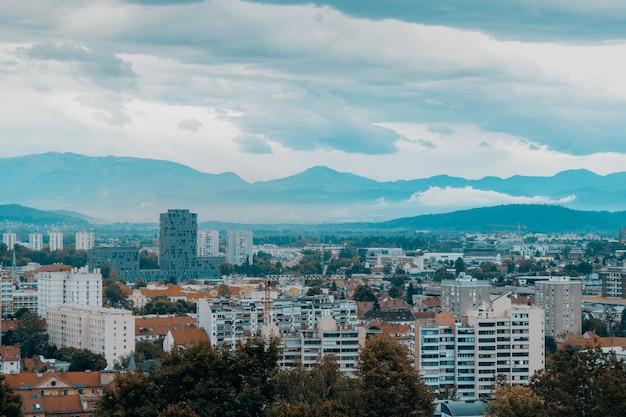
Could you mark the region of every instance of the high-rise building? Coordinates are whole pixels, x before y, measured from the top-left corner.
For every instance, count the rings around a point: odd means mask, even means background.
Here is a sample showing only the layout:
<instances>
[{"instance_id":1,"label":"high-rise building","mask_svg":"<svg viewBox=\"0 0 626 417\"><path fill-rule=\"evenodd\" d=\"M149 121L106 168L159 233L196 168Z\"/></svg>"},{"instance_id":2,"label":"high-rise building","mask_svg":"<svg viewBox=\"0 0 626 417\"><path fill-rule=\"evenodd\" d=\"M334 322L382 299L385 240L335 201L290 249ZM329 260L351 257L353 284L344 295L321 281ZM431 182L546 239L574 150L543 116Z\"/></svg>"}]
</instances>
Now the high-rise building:
<instances>
[{"instance_id":1,"label":"high-rise building","mask_svg":"<svg viewBox=\"0 0 626 417\"><path fill-rule=\"evenodd\" d=\"M219 234L218 230L199 230L197 237L197 257L204 257L219 256Z\"/></svg>"},{"instance_id":2,"label":"high-rise building","mask_svg":"<svg viewBox=\"0 0 626 417\"><path fill-rule=\"evenodd\" d=\"M541 308L532 306L518 306L511 303L511 293L505 293L491 301L482 303L480 308L467 310L467 323L456 321L449 314L450 320L436 320L415 325L412 332L411 352L414 356L416 365L426 384L436 392L453 391L461 400L470 400L487 397L491 392L498 378L503 378L511 385L527 385L535 371L545 368L544 313Z\"/></svg>"},{"instance_id":3,"label":"high-rise building","mask_svg":"<svg viewBox=\"0 0 626 417\"><path fill-rule=\"evenodd\" d=\"M166 272L169 276L178 280L183 280L195 278L197 250L197 213L191 213L186 209L171 209L160 215L159 256L160 269Z\"/></svg>"},{"instance_id":4,"label":"high-rise building","mask_svg":"<svg viewBox=\"0 0 626 417\"><path fill-rule=\"evenodd\" d=\"M122 356L126 356L135 350L135 318L131 311L122 309L65 305L60 305L49 308L46 323L51 344L61 347L73 347L79 349L87 349L94 353L104 355L107 361L108 367L112 368L116 361Z\"/></svg>"},{"instance_id":5,"label":"high-rise building","mask_svg":"<svg viewBox=\"0 0 626 417\"><path fill-rule=\"evenodd\" d=\"M599 272L602 288L602 296L609 298L619 298L626 299L626 264L621 266L604 266Z\"/></svg>"},{"instance_id":6,"label":"high-rise building","mask_svg":"<svg viewBox=\"0 0 626 417\"><path fill-rule=\"evenodd\" d=\"M473 308L477 308L481 305L483 301L488 301L491 288L489 281L479 281L467 275L462 275L454 280L443 280L441 284L441 300L442 310L452 314L458 321L463 316L467 315L467 311Z\"/></svg>"},{"instance_id":7,"label":"high-rise building","mask_svg":"<svg viewBox=\"0 0 626 417\"><path fill-rule=\"evenodd\" d=\"M94 307L102 307L102 277L99 272L89 273L86 267L79 269L75 269L70 272L41 272L36 274L36 278L38 289L38 313L42 318L46 318L48 309L52 307L65 304Z\"/></svg>"},{"instance_id":8,"label":"high-rise building","mask_svg":"<svg viewBox=\"0 0 626 417\"><path fill-rule=\"evenodd\" d=\"M622 243L626 243L626 227L622 228L620 228L619 233L619 241Z\"/></svg>"},{"instance_id":9,"label":"high-rise building","mask_svg":"<svg viewBox=\"0 0 626 417\"><path fill-rule=\"evenodd\" d=\"M227 232L227 262L233 265L242 265L245 263L252 265L253 261L253 232L250 230L232 230Z\"/></svg>"},{"instance_id":10,"label":"high-rise building","mask_svg":"<svg viewBox=\"0 0 626 417\"><path fill-rule=\"evenodd\" d=\"M32 250L37 251L41 251L43 248L43 236L41 233L37 232L31 232L29 235L29 248Z\"/></svg>"},{"instance_id":11,"label":"high-rise building","mask_svg":"<svg viewBox=\"0 0 626 417\"><path fill-rule=\"evenodd\" d=\"M89 231L81 230L76 233L75 238L75 250L91 250L94 246L94 233Z\"/></svg>"},{"instance_id":12,"label":"high-rise building","mask_svg":"<svg viewBox=\"0 0 626 417\"><path fill-rule=\"evenodd\" d=\"M546 335L554 337L567 333L573 333L580 334L582 329L582 283L579 281L573 281L568 277L550 277L549 281L538 281L535 283L536 295L535 304L545 310L545 327Z\"/></svg>"},{"instance_id":13,"label":"high-rise building","mask_svg":"<svg viewBox=\"0 0 626 417\"><path fill-rule=\"evenodd\" d=\"M13 250L15 245L17 242L17 237L16 233L12 232L4 232L2 236L2 242L6 245L8 250Z\"/></svg>"},{"instance_id":14,"label":"high-rise building","mask_svg":"<svg viewBox=\"0 0 626 417\"><path fill-rule=\"evenodd\" d=\"M63 250L63 233L55 229L55 230L49 232L49 247L50 251L61 250Z\"/></svg>"}]
</instances>

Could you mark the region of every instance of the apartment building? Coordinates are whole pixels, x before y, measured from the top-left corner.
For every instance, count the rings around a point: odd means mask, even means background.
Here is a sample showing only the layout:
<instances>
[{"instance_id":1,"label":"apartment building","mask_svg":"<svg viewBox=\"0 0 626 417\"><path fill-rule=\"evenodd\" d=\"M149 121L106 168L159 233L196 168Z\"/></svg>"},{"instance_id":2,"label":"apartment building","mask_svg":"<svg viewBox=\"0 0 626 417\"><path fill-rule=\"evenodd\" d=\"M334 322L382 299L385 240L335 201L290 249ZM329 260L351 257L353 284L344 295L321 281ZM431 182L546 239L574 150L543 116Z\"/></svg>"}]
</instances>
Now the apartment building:
<instances>
[{"instance_id":1,"label":"apartment building","mask_svg":"<svg viewBox=\"0 0 626 417\"><path fill-rule=\"evenodd\" d=\"M470 276L461 274L456 280L443 280L441 283L441 306L443 310L451 314L459 321L463 315L467 315L468 309L478 308L483 301L488 301L491 289L491 284L487 281L480 281Z\"/></svg>"},{"instance_id":2,"label":"apartment building","mask_svg":"<svg viewBox=\"0 0 626 417\"><path fill-rule=\"evenodd\" d=\"M104 265L108 265L113 270L117 272L118 277L124 278L128 281L133 281L140 276L140 269L139 248L132 246L109 246L103 247L97 246L87 251L87 263L91 271Z\"/></svg>"},{"instance_id":3,"label":"apartment building","mask_svg":"<svg viewBox=\"0 0 626 417\"><path fill-rule=\"evenodd\" d=\"M535 283L535 304L543 309L545 313L545 327L546 335L553 337L567 333L573 333L580 334L582 329L582 282L573 280L569 277L550 277L549 281L539 281Z\"/></svg>"},{"instance_id":4,"label":"apartment building","mask_svg":"<svg viewBox=\"0 0 626 417\"><path fill-rule=\"evenodd\" d=\"M58 230L54 230L49 232L49 251L63 250L63 233Z\"/></svg>"},{"instance_id":5,"label":"apartment building","mask_svg":"<svg viewBox=\"0 0 626 417\"><path fill-rule=\"evenodd\" d=\"M602 296L609 298L626 298L626 266L622 265L623 266L606 266L599 271L599 275L602 283Z\"/></svg>"},{"instance_id":6,"label":"apartment building","mask_svg":"<svg viewBox=\"0 0 626 417\"><path fill-rule=\"evenodd\" d=\"M75 235L75 250L84 250L86 251L92 249L94 246L95 238L93 232L85 230L79 230Z\"/></svg>"},{"instance_id":7,"label":"apartment building","mask_svg":"<svg viewBox=\"0 0 626 417\"><path fill-rule=\"evenodd\" d=\"M32 250L37 251L41 251L43 248L43 236L41 233L37 232L33 232L29 233L29 248Z\"/></svg>"},{"instance_id":8,"label":"apartment building","mask_svg":"<svg viewBox=\"0 0 626 417\"><path fill-rule=\"evenodd\" d=\"M332 355L336 357L340 372L353 377L358 359L360 348L365 342L366 330L361 327L341 327L331 316L319 321L313 328L303 329L297 332L282 334L283 350L279 365L284 368L293 368L300 363L306 368L312 368L328 355Z\"/></svg>"},{"instance_id":9,"label":"apartment building","mask_svg":"<svg viewBox=\"0 0 626 417\"><path fill-rule=\"evenodd\" d=\"M115 362L122 356L126 356L135 350L135 318L129 310L71 305L58 305L49 308L46 323L51 344L60 347L72 347L80 349L87 349L97 354L103 354L107 361L108 367L112 368Z\"/></svg>"},{"instance_id":10,"label":"apartment building","mask_svg":"<svg viewBox=\"0 0 626 417\"><path fill-rule=\"evenodd\" d=\"M12 232L4 232L2 236L2 242L6 245L8 250L12 250L17 242L17 237L16 233Z\"/></svg>"},{"instance_id":11,"label":"apartment building","mask_svg":"<svg viewBox=\"0 0 626 417\"><path fill-rule=\"evenodd\" d=\"M231 230L227 232L227 244L226 261L233 265L243 265L244 263L253 264L253 232L250 230Z\"/></svg>"},{"instance_id":12,"label":"apartment building","mask_svg":"<svg viewBox=\"0 0 626 417\"><path fill-rule=\"evenodd\" d=\"M220 256L219 247L219 230L199 230L197 237L197 257L211 257Z\"/></svg>"},{"instance_id":13,"label":"apartment building","mask_svg":"<svg viewBox=\"0 0 626 417\"><path fill-rule=\"evenodd\" d=\"M413 326L411 349L416 365L426 384L436 392L456 392L456 396L463 400L483 398L489 395L499 376L514 385L528 383L534 372L545 367L544 336L545 319L543 310L537 307L511 305L511 293L506 293L490 301L484 303L478 308L468 310L466 322L452 321L450 316L444 316L428 322L419 322Z\"/></svg>"},{"instance_id":14,"label":"apartment building","mask_svg":"<svg viewBox=\"0 0 626 417\"><path fill-rule=\"evenodd\" d=\"M99 271L90 273L86 267L78 269L75 268L70 271L48 272L40 272L35 275L38 286L38 314L43 318L47 318L47 312L49 308L60 305L67 304L91 307L102 307L102 276Z\"/></svg>"}]
</instances>

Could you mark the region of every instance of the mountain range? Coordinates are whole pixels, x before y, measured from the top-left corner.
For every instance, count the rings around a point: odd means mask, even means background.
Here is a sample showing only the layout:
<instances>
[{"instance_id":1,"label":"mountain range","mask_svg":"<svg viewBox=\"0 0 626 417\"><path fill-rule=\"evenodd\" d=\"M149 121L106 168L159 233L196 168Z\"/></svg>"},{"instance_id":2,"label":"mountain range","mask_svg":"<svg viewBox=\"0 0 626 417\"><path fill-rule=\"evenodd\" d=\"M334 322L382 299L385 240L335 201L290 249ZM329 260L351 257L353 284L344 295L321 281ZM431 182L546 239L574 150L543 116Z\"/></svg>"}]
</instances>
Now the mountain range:
<instances>
[{"instance_id":1,"label":"mountain range","mask_svg":"<svg viewBox=\"0 0 626 417\"><path fill-rule=\"evenodd\" d=\"M170 208L187 208L198 214L200 222L208 220L251 223L308 223L381 222L401 218L452 212L476 207L527 204L550 205L579 210L615 212L626 209L626 171L602 176L586 170L563 171L553 176L515 176L507 178L487 177L480 179L467 179L443 175L420 179L381 182L324 167L315 167L285 178L251 183L230 172L218 174L204 173L174 162L128 157L94 157L70 153L53 152L0 159L0 168L3 174L3 192L0 196L0 204L17 204L44 210L63 210L80 213L102 221L129 221L158 222L158 214Z\"/></svg>"}]
</instances>

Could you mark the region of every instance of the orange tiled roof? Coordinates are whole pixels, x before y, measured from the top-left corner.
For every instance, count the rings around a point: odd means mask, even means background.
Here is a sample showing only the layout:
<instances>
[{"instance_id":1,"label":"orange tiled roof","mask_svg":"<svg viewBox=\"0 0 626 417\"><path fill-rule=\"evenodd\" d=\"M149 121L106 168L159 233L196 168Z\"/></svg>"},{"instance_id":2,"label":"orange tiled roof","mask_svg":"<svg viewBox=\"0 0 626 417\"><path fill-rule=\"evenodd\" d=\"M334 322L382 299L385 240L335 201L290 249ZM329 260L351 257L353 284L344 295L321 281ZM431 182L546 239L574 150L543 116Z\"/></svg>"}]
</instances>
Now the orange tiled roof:
<instances>
[{"instance_id":1,"label":"orange tiled roof","mask_svg":"<svg viewBox=\"0 0 626 417\"><path fill-rule=\"evenodd\" d=\"M52 265L45 265L33 271L34 274L42 272L71 272L72 270L72 266L70 265L56 264Z\"/></svg>"},{"instance_id":2,"label":"orange tiled roof","mask_svg":"<svg viewBox=\"0 0 626 417\"><path fill-rule=\"evenodd\" d=\"M61 381L68 385L73 386L101 387L100 372L59 372L54 371L41 373L27 372L16 374L9 374L5 375L5 382L15 389L27 389L45 384L52 379Z\"/></svg>"},{"instance_id":3,"label":"orange tiled roof","mask_svg":"<svg viewBox=\"0 0 626 417\"><path fill-rule=\"evenodd\" d=\"M209 341L208 336L204 329L196 328L189 328L185 329L176 329L171 331L174 341L175 345L180 346L185 346L190 344L194 342L203 341Z\"/></svg>"},{"instance_id":4,"label":"orange tiled roof","mask_svg":"<svg viewBox=\"0 0 626 417\"><path fill-rule=\"evenodd\" d=\"M43 396L43 408L46 413L57 413L82 412L83 408L81 400L79 395L68 395L66 396Z\"/></svg>"},{"instance_id":5,"label":"orange tiled roof","mask_svg":"<svg viewBox=\"0 0 626 417\"><path fill-rule=\"evenodd\" d=\"M2 320L1 323L1 327L2 333L4 333L9 330L13 330L17 329L18 320Z\"/></svg>"},{"instance_id":6,"label":"orange tiled roof","mask_svg":"<svg viewBox=\"0 0 626 417\"><path fill-rule=\"evenodd\" d=\"M2 361L19 361L20 359L20 350L19 346L2 346L0 349L0 354L2 358Z\"/></svg>"},{"instance_id":7,"label":"orange tiled roof","mask_svg":"<svg viewBox=\"0 0 626 417\"><path fill-rule=\"evenodd\" d=\"M180 286L176 285L168 285L167 288L161 289L149 289L143 288L140 290L143 295L150 298L155 297L161 296L170 297L175 296L173 297L181 296L181 297L185 295Z\"/></svg>"},{"instance_id":8,"label":"orange tiled roof","mask_svg":"<svg viewBox=\"0 0 626 417\"><path fill-rule=\"evenodd\" d=\"M171 328L182 328L196 324L196 320L188 316L174 316L170 317L135 317L135 335L146 334L154 334L165 335Z\"/></svg>"}]
</instances>

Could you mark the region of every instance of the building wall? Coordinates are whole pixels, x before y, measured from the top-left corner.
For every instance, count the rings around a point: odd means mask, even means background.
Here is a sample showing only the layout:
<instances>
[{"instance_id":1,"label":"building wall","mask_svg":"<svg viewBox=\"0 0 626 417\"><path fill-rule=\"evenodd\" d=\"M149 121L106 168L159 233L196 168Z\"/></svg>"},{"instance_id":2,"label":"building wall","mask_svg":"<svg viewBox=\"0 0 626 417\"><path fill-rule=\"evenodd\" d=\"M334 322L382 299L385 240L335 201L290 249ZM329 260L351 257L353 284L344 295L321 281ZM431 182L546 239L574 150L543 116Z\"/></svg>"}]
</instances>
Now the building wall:
<instances>
[{"instance_id":1,"label":"building wall","mask_svg":"<svg viewBox=\"0 0 626 417\"><path fill-rule=\"evenodd\" d=\"M177 280L183 280L196 278L197 238L197 214L191 213L185 209L178 209L176 210L170 210L160 215L159 256L160 269L164 271Z\"/></svg>"},{"instance_id":2,"label":"building wall","mask_svg":"<svg viewBox=\"0 0 626 417\"><path fill-rule=\"evenodd\" d=\"M51 343L59 347L72 347L80 349L87 349L97 354L103 354L107 361L108 366L112 367L119 358L127 355L135 350L135 319L131 311L127 310L108 308L61 305L62 306L51 307L48 311L47 328Z\"/></svg>"},{"instance_id":3,"label":"building wall","mask_svg":"<svg viewBox=\"0 0 626 417\"><path fill-rule=\"evenodd\" d=\"M15 233L11 232L4 232L2 236L2 242L6 245L8 250L12 250L17 242L17 236Z\"/></svg>"},{"instance_id":4,"label":"building wall","mask_svg":"<svg viewBox=\"0 0 626 417\"><path fill-rule=\"evenodd\" d=\"M441 281L441 304L443 310L453 315L457 320L466 315L469 309L478 308L484 300L488 302L491 288L491 285L487 282L469 278L463 279Z\"/></svg>"},{"instance_id":5,"label":"building wall","mask_svg":"<svg viewBox=\"0 0 626 417\"><path fill-rule=\"evenodd\" d=\"M63 249L63 233L57 230L49 232L49 247L50 251L61 250Z\"/></svg>"},{"instance_id":6,"label":"building wall","mask_svg":"<svg viewBox=\"0 0 626 417\"><path fill-rule=\"evenodd\" d=\"M233 265L241 265L248 262L251 265L253 261L253 232L250 230L231 230L227 232L227 262Z\"/></svg>"},{"instance_id":7,"label":"building wall","mask_svg":"<svg viewBox=\"0 0 626 417\"><path fill-rule=\"evenodd\" d=\"M132 246L125 246L123 247L95 247L87 251L87 263L91 271L105 264L117 272L118 277L133 281L140 276L140 269L139 248Z\"/></svg>"},{"instance_id":8,"label":"building wall","mask_svg":"<svg viewBox=\"0 0 626 417\"><path fill-rule=\"evenodd\" d=\"M91 250L94 246L94 233L86 230L82 230L77 232L75 236L75 250Z\"/></svg>"},{"instance_id":9,"label":"building wall","mask_svg":"<svg viewBox=\"0 0 626 417\"><path fill-rule=\"evenodd\" d=\"M582 283L579 281L573 281L568 277L551 277L549 281L535 282L536 296L536 305L542 308L545 312L545 327L546 335L554 337L566 333L581 333L582 327Z\"/></svg>"},{"instance_id":10,"label":"building wall","mask_svg":"<svg viewBox=\"0 0 626 417\"><path fill-rule=\"evenodd\" d=\"M197 238L197 257L208 257L219 256L219 230L199 230Z\"/></svg>"},{"instance_id":11,"label":"building wall","mask_svg":"<svg viewBox=\"0 0 626 417\"><path fill-rule=\"evenodd\" d=\"M33 232L29 234L29 247L30 249L35 251L39 251L43 249L43 236L41 233L37 232Z\"/></svg>"},{"instance_id":12,"label":"building wall","mask_svg":"<svg viewBox=\"0 0 626 417\"><path fill-rule=\"evenodd\" d=\"M47 318L47 312L50 307L66 304L94 307L102 307L102 277L99 272L89 273L85 267L80 269L75 269L70 272L44 272L36 274L36 278L38 286L38 314L43 318Z\"/></svg>"}]
</instances>

